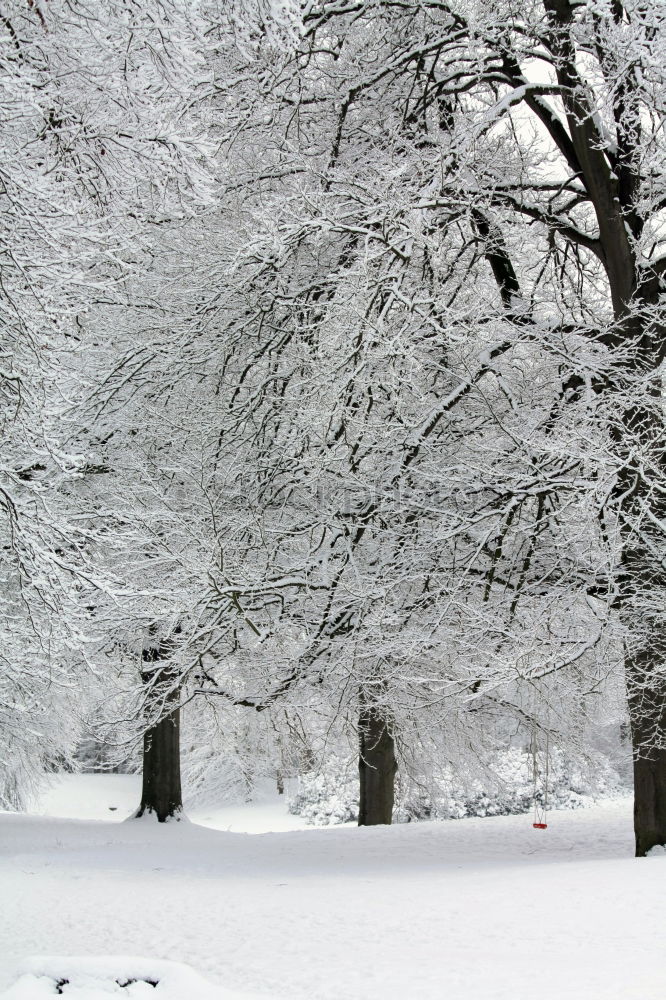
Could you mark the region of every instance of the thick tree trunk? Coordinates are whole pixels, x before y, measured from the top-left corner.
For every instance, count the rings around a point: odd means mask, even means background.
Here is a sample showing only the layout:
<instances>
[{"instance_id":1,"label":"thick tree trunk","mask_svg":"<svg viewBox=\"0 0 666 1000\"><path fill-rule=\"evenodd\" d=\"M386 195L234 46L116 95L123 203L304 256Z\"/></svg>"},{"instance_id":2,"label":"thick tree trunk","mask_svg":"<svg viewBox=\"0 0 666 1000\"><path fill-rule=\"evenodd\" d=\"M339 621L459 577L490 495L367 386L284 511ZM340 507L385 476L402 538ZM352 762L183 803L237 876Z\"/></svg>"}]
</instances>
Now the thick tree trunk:
<instances>
[{"instance_id":1,"label":"thick tree trunk","mask_svg":"<svg viewBox=\"0 0 666 1000\"><path fill-rule=\"evenodd\" d=\"M154 814L159 822L179 817L182 812L182 801L180 767L180 710L177 708L144 733L143 756L143 779L141 804L136 815L141 818L145 813Z\"/></svg>"},{"instance_id":2,"label":"thick tree trunk","mask_svg":"<svg viewBox=\"0 0 666 1000\"><path fill-rule=\"evenodd\" d=\"M644 857L652 847L666 844L666 749L660 749L647 754L638 756L634 761L634 824L636 852L637 857Z\"/></svg>"},{"instance_id":3,"label":"thick tree trunk","mask_svg":"<svg viewBox=\"0 0 666 1000\"><path fill-rule=\"evenodd\" d=\"M359 719L359 767L360 793L358 826L391 824L394 800L394 782L397 769L394 740L386 715L376 708L363 706Z\"/></svg>"},{"instance_id":4,"label":"thick tree trunk","mask_svg":"<svg viewBox=\"0 0 666 1000\"><path fill-rule=\"evenodd\" d=\"M665 538L661 526L666 520L666 503L662 492L665 480L664 425L660 381L653 376L659 359L652 357L646 373L643 402L623 412L622 433L618 434L624 465L617 479L622 502L620 507L623 538L623 556L619 581L620 615L627 625L629 635L625 660L625 668L632 739L634 782L634 822L636 857L644 856L653 846L666 845L666 638L663 631L663 615L666 585L663 557ZM645 377L643 368L637 365L637 377ZM644 361L645 353L637 351L638 358Z\"/></svg>"},{"instance_id":5,"label":"thick tree trunk","mask_svg":"<svg viewBox=\"0 0 666 1000\"><path fill-rule=\"evenodd\" d=\"M178 705L180 692L167 671L160 671L157 676L147 672L143 674L144 683L150 684L161 708L159 720L145 731L143 742L143 778L141 803L135 817L139 818L146 814L153 815L161 823L171 819L179 819L182 813L182 799L180 765L180 709ZM160 659L161 649L144 649L144 663ZM160 687L166 688L166 693L160 692Z\"/></svg>"},{"instance_id":6,"label":"thick tree trunk","mask_svg":"<svg viewBox=\"0 0 666 1000\"><path fill-rule=\"evenodd\" d=\"M656 667L650 650L645 650L640 654L628 657L627 667L628 673L629 705L632 731L634 784L634 821L636 857L644 857L653 846L666 845L666 678Z\"/></svg>"},{"instance_id":7,"label":"thick tree trunk","mask_svg":"<svg viewBox=\"0 0 666 1000\"><path fill-rule=\"evenodd\" d=\"M632 741L634 780L634 823L636 856L642 857L655 845L666 845L666 638L663 633L663 609L666 592L663 563L664 535L658 526L666 516L665 505L660 493L665 478L657 472L661 457L657 457L651 470L647 457L658 448L663 449L664 421L655 421L654 412L626 421L648 475L629 460L619 479L620 487L628 498L621 508L625 538L619 590L620 594L620 615L628 625L629 637L625 666Z\"/></svg>"}]
</instances>

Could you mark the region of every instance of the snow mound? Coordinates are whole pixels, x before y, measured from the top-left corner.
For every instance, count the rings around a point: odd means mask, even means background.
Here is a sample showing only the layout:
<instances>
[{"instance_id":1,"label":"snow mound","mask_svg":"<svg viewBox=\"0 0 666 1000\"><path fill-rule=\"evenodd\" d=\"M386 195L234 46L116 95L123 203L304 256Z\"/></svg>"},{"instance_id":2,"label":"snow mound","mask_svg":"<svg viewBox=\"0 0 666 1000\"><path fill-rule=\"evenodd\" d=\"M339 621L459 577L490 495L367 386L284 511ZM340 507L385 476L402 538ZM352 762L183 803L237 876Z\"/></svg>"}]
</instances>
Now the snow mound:
<instances>
[{"instance_id":1,"label":"snow mound","mask_svg":"<svg viewBox=\"0 0 666 1000\"><path fill-rule=\"evenodd\" d=\"M127 956L101 957L44 957L26 958L16 969L17 980L2 996L3 1000L32 1000L59 995L78 1000L106 1000L111 996L132 1000L143 1000L150 997L161 1000L239 1000L244 995L234 992L214 990L211 984L192 968L184 964L170 961Z\"/></svg>"},{"instance_id":2,"label":"snow mound","mask_svg":"<svg viewBox=\"0 0 666 1000\"><path fill-rule=\"evenodd\" d=\"M647 852L646 856L649 857L661 856L666 855L666 845L656 845Z\"/></svg>"}]
</instances>

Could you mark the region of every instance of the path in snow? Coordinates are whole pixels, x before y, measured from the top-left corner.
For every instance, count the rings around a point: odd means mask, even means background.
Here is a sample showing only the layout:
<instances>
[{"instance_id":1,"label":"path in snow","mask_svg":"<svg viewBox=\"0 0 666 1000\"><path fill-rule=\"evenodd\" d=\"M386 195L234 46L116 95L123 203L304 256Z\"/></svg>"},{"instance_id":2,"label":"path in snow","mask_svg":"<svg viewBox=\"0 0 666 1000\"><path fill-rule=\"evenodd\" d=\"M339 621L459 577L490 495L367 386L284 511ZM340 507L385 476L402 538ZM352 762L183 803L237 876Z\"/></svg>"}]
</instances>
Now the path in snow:
<instances>
[{"instance_id":1,"label":"path in snow","mask_svg":"<svg viewBox=\"0 0 666 1000\"><path fill-rule=\"evenodd\" d=\"M9 960L33 954L140 955L189 963L215 983L223 1000L226 988L275 1000L622 1000L666 999L666 857L632 858L631 802L623 799L578 812L552 813L547 832L533 831L528 817L501 817L367 829L331 828L249 836L186 823L158 825L151 821L99 822L4 814L0 816L0 953ZM112 818L130 810L108 775L90 779L85 808L92 810L93 799ZM264 823L285 811L283 802L262 805ZM215 825L243 825L241 819L209 812ZM9 964L0 976L0 990L9 983ZM117 811L109 813L109 795L118 799Z\"/></svg>"}]
</instances>

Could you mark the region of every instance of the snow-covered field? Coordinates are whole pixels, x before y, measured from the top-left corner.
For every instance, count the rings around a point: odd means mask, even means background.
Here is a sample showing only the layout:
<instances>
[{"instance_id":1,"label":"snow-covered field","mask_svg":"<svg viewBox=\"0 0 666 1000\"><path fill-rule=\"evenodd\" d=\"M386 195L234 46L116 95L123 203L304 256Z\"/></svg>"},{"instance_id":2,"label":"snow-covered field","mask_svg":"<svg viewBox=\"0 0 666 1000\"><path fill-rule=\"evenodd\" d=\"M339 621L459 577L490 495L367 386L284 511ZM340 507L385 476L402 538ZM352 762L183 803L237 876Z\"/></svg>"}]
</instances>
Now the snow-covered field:
<instances>
[{"instance_id":1,"label":"snow-covered field","mask_svg":"<svg viewBox=\"0 0 666 1000\"><path fill-rule=\"evenodd\" d=\"M155 968L166 989L139 983L120 989L110 977L106 988L115 996L197 999L205 993L180 966L161 966L158 959L188 964L212 983L212 996L225 1000L247 997L282 1000L662 1000L666 997L666 855L637 860L632 857L631 801L624 799L577 812L552 813L547 832L533 831L528 817L500 817L369 829L337 828L299 830L280 799L192 814L198 822L158 825L146 820L119 822L137 802L136 779L113 775L68 777L41 801L41 815L0 814L0 989L21 1000L54 995L53 981L40 978L40 971L72 969L85 985L61 987L63 995L92 1000L102 988L99 963L63 961L61 956L106 956L107 971L131 978L136 970ZM25 966L26 957L60 956L54 960ZM282 831L251 836L244 832L261 828ZM21 963L26 974L15 984Z\"/></svg>"},{"instance_id":2,"label":"snow-covered field","mask_svg":"<svg viewBox=\"0 0 666 1000\"><path fill-rule=\"evenodd\" d=\"M64 775L52 783L32 809L35 814L63 818L101 820L123 820L135 811L140 800L141 780L139 776L118 774L82 774L78 775ZM240 833L255 833L278 832L309 828L302 818L288 813L285 797L277 796L274 783L267 782L256 789L251 802L225 803L216 807L188 808L187 815L192 822L219 830ZM287 781L287 796L290 789Z\"/></svg>"}]
</instances>

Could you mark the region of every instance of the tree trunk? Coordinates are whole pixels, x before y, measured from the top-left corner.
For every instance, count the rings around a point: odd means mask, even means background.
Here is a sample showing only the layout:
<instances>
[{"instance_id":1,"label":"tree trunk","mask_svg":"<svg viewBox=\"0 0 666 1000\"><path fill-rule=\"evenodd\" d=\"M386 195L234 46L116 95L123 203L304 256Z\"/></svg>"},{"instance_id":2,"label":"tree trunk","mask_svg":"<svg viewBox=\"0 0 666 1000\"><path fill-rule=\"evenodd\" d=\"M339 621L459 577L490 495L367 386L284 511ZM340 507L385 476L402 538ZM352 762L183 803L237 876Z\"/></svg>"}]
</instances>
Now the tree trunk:
<instances>
[{"instance_id":1,"label":"tree trunk","mask_svg":"<svg viewBox=\"0 0 666 1000\"><path fill-rule=\"evenodd\" d=\"M394 739L385 713L375 707L364 706L361 710L359 720L359 742L360 746L359 761L360 794L358 826L391 824L394 800L394 781L397 770Z\"/></svg>"},{"instance_id":2,"label":"tree trunk","mask_svg":"<svg viewBox=\"0 0 666 1000\"><path fill-rule=\"evenodd\" d=\"M634 821L636 857L644 857L652 847L666 844L666 679L657 669L651 649L644 649L641 653L629 656L627 661L630 718L632 730L634 786Z\"/></svg>"},{"instance_id":3,"label":"tree trunk","mask_svg":"<svg viewBox=\"0 0 666 1000\"><path fill-rule=\"evenodd\" d=\"M655 845L666 845L666 638L663 631L663 612L666 593L666 576L663 560L666 507L663 492L665 477L664 435L666 431L662 414L661 382L653 374L658 370L659 358L641 349L645 334L636 338L636 356L644 365L636 363L636 380L642 379L647 383L641 403L625 410L622 416L622 430L617 433L623 465L618 476L618 489L622 498L620 509L623 550L618 592L620 614L628 629L625 669L632 740L634 781L634 823L636 856L642 857Z\"/></svg>"},{"instance_id":4,"label":"tree trunk","mask_svg":"<svg viewBox=\"0 0 666 1000\"><path fill-rule=\"evenodd\" d=\"M167 671L160 671L158 676L147 672L143 674L144 683L151 685L159 704L161 717L145 731L143 741L143 778L141 803L135 818L140 818L145 814L154 815L160 823L179 818L182 813L182 799L180 765L180 710L178 706L180 691ZM145 649L143 655L144 663L161 658L161 649ZM160 687L166 688L166 693L160 692Z\"/></svg>"},{"instance_id":5,"label":"tree trunk","mask_svg":"<svg viewBox=\"0 0 666 1000\"><path fill-rule=\"evenodd\" d=\"M644 857L652 847L666 844L666 748L644 753L638 749L639 756L634 760L634 810L635 852L637 857ZM662 711L662 727L664 722Z\"/></svg>"},{"instance_id":6,"label":"tree trunk","mask_svg":"<svg viewBox=\"0 0 666 1000\"><path fill-rule=\"evenodd\" d=\"M143 743L143 778L141 803L136 816L141 817L145 813L154 814L160 823L179 816L182 812L182 801L180 767L180 709L176 708L168 715L146 731Z\"/></svg>"}]
</instances>

